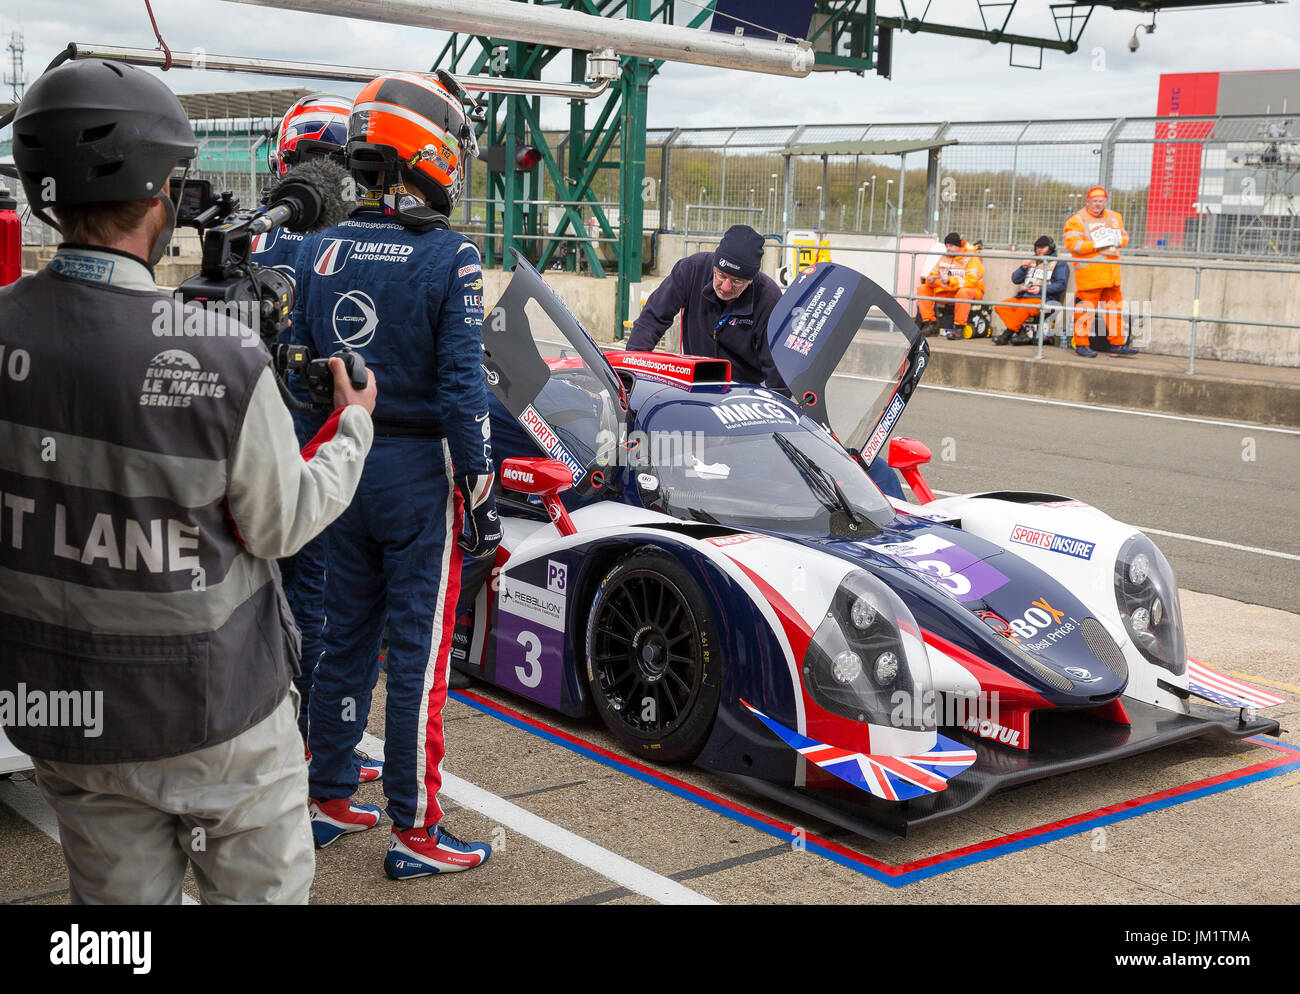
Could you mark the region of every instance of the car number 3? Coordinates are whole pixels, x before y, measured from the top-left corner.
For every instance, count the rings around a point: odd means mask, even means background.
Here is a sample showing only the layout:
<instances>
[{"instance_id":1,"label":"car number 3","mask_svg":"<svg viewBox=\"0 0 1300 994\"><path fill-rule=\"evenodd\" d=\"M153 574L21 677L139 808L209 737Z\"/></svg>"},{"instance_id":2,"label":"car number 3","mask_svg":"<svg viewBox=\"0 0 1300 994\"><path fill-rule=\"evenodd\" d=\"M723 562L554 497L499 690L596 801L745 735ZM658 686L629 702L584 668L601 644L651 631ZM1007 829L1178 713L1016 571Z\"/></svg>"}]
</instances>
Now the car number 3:
<instances>
[{"instance_id":1,"label":"car number 3","mask_svg":"<svg viewBox=\"0 0 1300 994\"><path fill-rule=\"evenodd\" d=\"M933 576L943 587L956 596L960 597L969 593L972 588L970 581L959 573L953 573L950 566L945 562L938 560L915 561L916 568Z\"/></svg>"},{"instance_id":2,"label":"car number 3","mask_svg":"<svg viewBox=\"0 0 1300 994\"><path fill-rule=\"evenodd\" d=\"M536 688L540 684L542 677L542 668L540 660L541 646L540 640L536 634L530 631L521 631L517 637L517 643L524 647L524 655L527 666L519 665L514 667L515 674L521 684L529 688Z\"/></svg>"}]
</instances>

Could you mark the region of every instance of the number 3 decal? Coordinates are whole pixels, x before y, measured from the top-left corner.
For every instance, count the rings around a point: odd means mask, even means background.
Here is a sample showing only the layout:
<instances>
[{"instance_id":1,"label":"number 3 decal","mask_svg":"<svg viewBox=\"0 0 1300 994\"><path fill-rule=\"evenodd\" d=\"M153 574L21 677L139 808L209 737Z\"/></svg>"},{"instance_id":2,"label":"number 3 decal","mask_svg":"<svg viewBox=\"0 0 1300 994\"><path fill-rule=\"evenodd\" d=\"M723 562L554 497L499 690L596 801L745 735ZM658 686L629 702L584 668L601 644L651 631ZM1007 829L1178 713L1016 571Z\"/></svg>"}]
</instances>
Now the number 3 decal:
<instances>
[{"instance_id":1,"label":"number 3 decal","mask_svg":"<svg viewBox=\"0 0 1300 994\"><path fill-rule=\"evenodd\" d=\"M916 567L932 575L947 589L957 597L961 597L969 593L972 588L970 581L959 573L953 573L949 564L940 560L915 561Z\"/></svg>"},{"instance_id":2,"label":"number 3 decal","mask_svg":"<svg viewBox=\"0 0 1300 994\"><path fill-rule=\"evenodd\" d=\"M521 631L517 637L517 643L524 647L526 667L517 665L514 669L518 679L523 686L530 688L535 688L540 684L542 677L542 668L540 660L541 642L537 635L530 631Z\"/></svg>"}]
</instances>

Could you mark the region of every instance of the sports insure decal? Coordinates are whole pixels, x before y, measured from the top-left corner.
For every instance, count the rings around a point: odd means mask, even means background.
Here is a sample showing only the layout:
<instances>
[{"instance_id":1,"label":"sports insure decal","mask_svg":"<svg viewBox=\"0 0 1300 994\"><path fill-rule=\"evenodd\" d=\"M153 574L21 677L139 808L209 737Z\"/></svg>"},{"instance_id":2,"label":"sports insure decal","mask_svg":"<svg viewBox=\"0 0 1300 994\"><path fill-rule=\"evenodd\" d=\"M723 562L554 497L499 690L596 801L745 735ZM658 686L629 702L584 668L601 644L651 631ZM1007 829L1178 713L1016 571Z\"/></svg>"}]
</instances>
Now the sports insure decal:
<instances>
[{"instance_id":1,"label":"sports insure decal","mask_svg":"<svg viewBox=\"0 0 1300 994\"><path fill-rule=\"evenodd\" d=\"M497 626L496 678L500 686L556 709L561 705L563 656L567 599L567 565L548 559L547 564L547 587L542 587L502 574L498 595L499 620Z\"/></svg>"},{"instance_id":2,"label":"sports insure decal","mask_svg":"<svg viewBox=\"0 0 1300 994\"><path fill-rule=\"evenodd\" d=\"M1011 542L1042 549L1086 560L1090 559L1095 548L1095 543L1081 539L1019 525L1014 525L1010 538Z\"/></svg>"},{"instance_id":3,"label":"sports insure decal","mask_svg":"<svg viewBox=\"0 0 1300 994\"><path fill-rule=\"evenodd\" d=\"M905 401L895 393L880 423L867 442L862 451L862 457L867 464L871 463L892 431L900 416L905 406Z\"/></svg>"},{"instance_id":4,"label":"sports insure decal","mask_svg":"<svg viewBox=\"0 0 1300 994\"><path fill-rule=\"evenodd\" d=\"M1007 577L972 553L932 533L925 533L908 542L866 546L873 551L882 554L915 571L934 586L961 602L980 600L1009 582Z\"/></svg>"},{"instance_id":5,"label":"sports insure decal","mask_svg":"<svg viewBox=\"0 0 1300 994\"><path fill-rule=\"evenodd\" d=\"M569 451L557 434L547 423L531 404L524 409L518 420L527 432L535 438L550 457L561 461L569 468L575 483L581 480L585 473L584 468Z\"/></svg>"}]
</instances>

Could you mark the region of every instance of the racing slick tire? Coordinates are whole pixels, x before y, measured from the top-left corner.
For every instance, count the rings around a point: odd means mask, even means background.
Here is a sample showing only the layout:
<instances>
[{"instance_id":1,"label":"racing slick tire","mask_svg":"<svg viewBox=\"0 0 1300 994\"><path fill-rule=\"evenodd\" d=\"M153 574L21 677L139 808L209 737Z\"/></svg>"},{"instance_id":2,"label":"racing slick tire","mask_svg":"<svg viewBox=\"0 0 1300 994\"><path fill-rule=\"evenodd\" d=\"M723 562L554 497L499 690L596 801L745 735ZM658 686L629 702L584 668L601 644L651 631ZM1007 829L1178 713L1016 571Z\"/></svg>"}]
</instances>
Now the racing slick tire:
<instances>
[{"instance_id":1,"label":"racing slick tire","mask_svg":"<svg viewBox=\"0 0 1300 994\"><path fill-rule=\"evenodd\" d=\"M642 548L622 558L599 583L588 619L586 637L587 680L593 703L609 730L635 754L657 762L682 762L692 760L705 744L717 713L721 691L720 641L715 620L699 585L675 558L659 550Z\"/></svg>"}]
</instances>

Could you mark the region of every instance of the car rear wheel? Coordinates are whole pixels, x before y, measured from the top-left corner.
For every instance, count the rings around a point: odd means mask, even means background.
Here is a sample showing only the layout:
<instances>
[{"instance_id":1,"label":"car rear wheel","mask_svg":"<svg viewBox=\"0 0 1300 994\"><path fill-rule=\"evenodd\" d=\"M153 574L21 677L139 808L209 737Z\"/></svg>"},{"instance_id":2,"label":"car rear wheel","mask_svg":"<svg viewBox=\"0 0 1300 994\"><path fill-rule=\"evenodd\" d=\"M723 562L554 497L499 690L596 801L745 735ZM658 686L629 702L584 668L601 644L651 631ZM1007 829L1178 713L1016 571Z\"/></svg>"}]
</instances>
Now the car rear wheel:
<instances>
[{"instance_id":1,"label":"car rear wheel","mask_svg":"<svg viewBox=\"0 0 1300 994\"><path fill-rule=\"evenodd\" d=\"M610 731L635 753L658 762L688 761L700 752L711 730L720 698L720 658L716 625L700 587L685 568L671 556L658 550L641 549L621 559L598 586L587 624L586 647L588 685L598 712Z\"/></svg>"}]
</instances>

